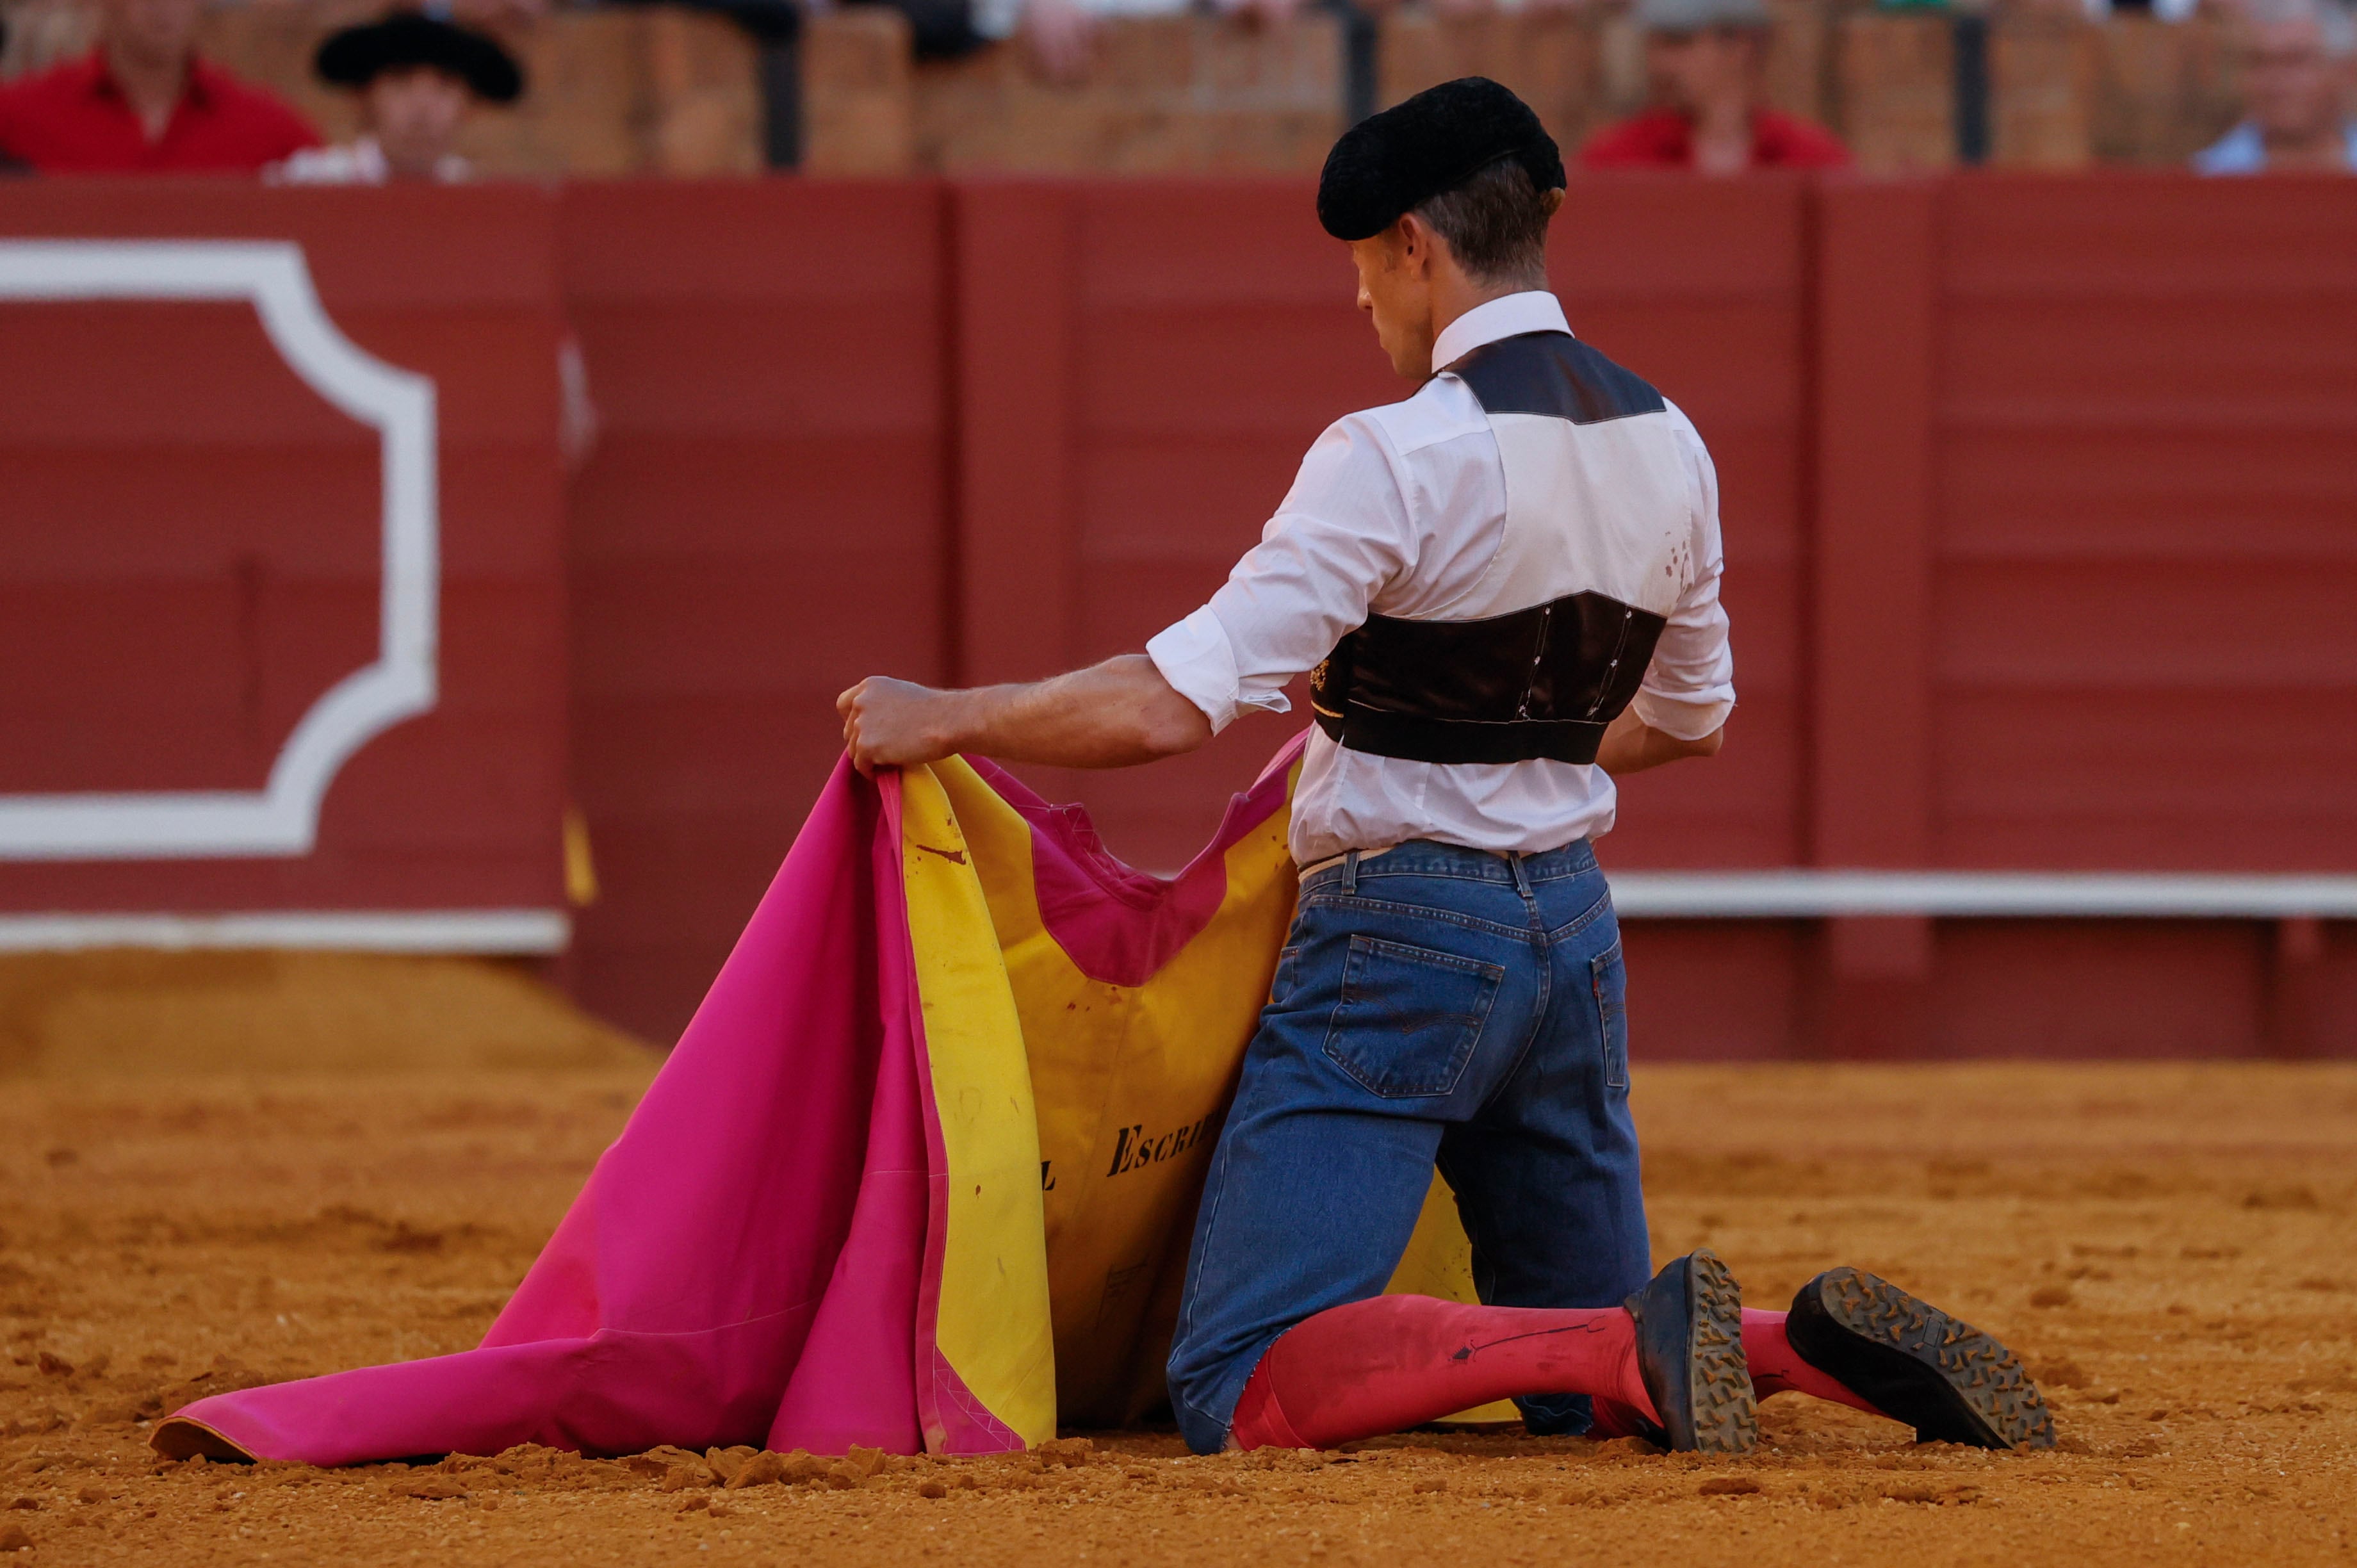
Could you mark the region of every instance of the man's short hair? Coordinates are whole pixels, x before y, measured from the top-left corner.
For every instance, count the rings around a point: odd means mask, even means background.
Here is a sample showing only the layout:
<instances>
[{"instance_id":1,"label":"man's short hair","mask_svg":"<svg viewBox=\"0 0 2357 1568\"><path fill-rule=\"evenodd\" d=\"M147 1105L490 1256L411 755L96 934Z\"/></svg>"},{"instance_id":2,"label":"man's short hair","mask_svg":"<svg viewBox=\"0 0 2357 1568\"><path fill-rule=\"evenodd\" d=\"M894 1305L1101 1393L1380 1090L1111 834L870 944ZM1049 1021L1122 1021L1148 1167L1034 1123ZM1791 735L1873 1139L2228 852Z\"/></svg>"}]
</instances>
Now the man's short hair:
<instances>
[{"instance_id":1,"label":"man's short hair","mask_svg":"<svg viewBox=\"0 0 2357 1568\"><path fill-rule=\"evenodd\" d=\"M1547 201L1520 161L1503 157L1485 166L1458 187L1429 199L1413 210L1445 240L1458 263L1475 281L1485 283L1518 279L1544 279L1544 250L1550 215Z\"/></svg>"}]
</instances>

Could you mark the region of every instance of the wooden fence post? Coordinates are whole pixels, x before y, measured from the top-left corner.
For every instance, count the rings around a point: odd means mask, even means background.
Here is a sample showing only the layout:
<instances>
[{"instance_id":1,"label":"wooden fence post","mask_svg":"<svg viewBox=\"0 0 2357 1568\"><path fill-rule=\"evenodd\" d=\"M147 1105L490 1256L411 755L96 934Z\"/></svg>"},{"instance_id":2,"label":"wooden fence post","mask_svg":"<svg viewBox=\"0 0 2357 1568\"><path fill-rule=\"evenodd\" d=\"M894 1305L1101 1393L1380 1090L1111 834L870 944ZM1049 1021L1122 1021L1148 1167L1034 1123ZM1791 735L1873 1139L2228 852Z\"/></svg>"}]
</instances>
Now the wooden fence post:
<instances>
[{"instance_id":1,"label":"wooden fence post","mask_svg":"<svg viewBox=\"0 0 2357 1568\"><path fill-rule=\"evenodd\" d=\"M1827 184L1819 194L1817 289L1817 515L1813 553L1812 859L1822 866L1910 868L1929 865L1932 854L1931 636L1934 467L1932 438L1937 184ZM1932 927L1924 917L1836 918L1827 922L1823 996L1824 1049L1837 1056L1915 1056L1926 1047Z\"/></svg>"},{"instance_id":2,"label":"wooden fence post","mask_svg":"<svg viewBox=\"0 0 2357 1568\"><path fill-rule=\"evenodd\" d=\"M902 15L885 6L859 5L814 15L804 24L802 72L804 130L802 171L813 176L888 177L916 173L915 94L909 25Z\"/></svg>"},{"instance_id":3,"label":"wooden fence post","mask_svg":"<svg viewBox=\"0 0 2357 1568\"><path fill-rule=\"evenodd\" d=\"M2000 166L2076 171L2092 164L2096 30L2078 17L2036 15L2000 18L1991 28L1992 124L1991 161Z\"/></svg>"},{"instance_id":4,"label":"wooden fence post","mask_svg":"<svg viewBox=\"0 0 2357 1568\"><path fill-rule=\"evenodd\" d=\"M1846 16L1838 26L1837 74L1842 131L1859 168L1875 174L1945 168L1956 158L1954 38L1952 19L1946 13L1893 14L1857 12Z\"/></svg>"}]
</instances>

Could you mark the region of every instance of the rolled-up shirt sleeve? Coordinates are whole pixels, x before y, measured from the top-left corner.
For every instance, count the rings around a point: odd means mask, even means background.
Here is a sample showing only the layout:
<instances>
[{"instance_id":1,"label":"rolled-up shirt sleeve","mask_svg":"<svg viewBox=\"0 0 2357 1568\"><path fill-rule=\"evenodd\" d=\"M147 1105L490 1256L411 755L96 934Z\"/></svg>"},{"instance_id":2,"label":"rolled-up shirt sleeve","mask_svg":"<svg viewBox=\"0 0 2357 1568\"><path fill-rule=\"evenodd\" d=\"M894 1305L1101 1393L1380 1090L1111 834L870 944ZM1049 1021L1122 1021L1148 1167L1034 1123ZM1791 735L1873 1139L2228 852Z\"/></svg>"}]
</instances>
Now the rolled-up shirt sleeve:
<instances>
[{"instance_id":1,"label":"rolled-up shirt sleeve","mask_svg":"<svg viewBox=\"0 0 2357 1568\"><path fill-rule=\"evenodd\" d=\"M1700 740L1725 725L1736 702L1728 618L1719 598L1724 565L1715 468L1699 435L1680 413L1691 478L1694 576L1670 614L1632 706L1639 719L1651 727L1682 740Z\"/></svg>"},{"instance_id":2,"label":"rolled-up shirt sleeve","mask_svg":"<svg viewBox=\"0 0 2357 1568\"><path fill-rule=\"evenodd\" d=\"M1412 533L1402 467L1374 420L1355 414L1329 427L1307 454L1293 486L1255 547L1243 557L1208 604L1150 639L1146 650L1169 684L1203 712L1217 733L1246 709L1288 712L1286 683L1323 660L1341 638L1364 621L1378 594L1412 567Z\"/></svg>"}]
</instances>

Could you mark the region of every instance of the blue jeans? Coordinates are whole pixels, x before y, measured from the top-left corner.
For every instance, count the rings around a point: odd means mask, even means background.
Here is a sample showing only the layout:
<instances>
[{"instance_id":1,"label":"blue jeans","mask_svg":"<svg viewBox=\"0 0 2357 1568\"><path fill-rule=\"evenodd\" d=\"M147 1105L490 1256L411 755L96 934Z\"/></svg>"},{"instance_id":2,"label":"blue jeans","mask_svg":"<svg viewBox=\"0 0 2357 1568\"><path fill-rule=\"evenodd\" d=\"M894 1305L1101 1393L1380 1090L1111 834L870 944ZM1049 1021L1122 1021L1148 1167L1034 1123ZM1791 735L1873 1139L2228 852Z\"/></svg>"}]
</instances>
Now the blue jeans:
<instances>
[{"instance_id":1,"label":"blue jeans","mask_svg":"<svg viewBox=\"0 0 2357 1568\"><path fill-rule=\"evenodd\" d=\"M1514 1306L1613 1306L1648 1281L1650 1259L1628 1085L1624 969L1609 891L1587 843L1512 857L1416 840L1375 857L1324 867L1303 879L1297 916L1207 1176L1168 1375L1178 1422L1196 1452L1222 1447L1240 1392L1266 1348L1289 1326L1319 1311L1381 1294L1402 1256L1437 1165L1456 1194L1482 1301ZM1560 1393L1519 1401L1533 1430L1576 1434L1587 1428L1587 1400Z\"/></svg>"}]
</instances>

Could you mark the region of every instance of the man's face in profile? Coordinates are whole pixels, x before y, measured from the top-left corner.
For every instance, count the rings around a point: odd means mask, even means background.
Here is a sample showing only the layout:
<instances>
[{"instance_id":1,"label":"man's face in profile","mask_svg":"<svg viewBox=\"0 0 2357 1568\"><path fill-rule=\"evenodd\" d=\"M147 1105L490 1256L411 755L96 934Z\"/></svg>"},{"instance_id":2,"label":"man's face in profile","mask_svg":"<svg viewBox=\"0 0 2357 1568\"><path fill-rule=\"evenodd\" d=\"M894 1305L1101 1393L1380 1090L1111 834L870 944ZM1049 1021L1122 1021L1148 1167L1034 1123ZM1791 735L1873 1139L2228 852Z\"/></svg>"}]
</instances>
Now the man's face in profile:
<instances>
[{"instance_id":1,"label":"man's face in profile","mask_svg":"<svg viewBox=\"0 0 2357 1568\"><path fill-rule=\"evenodd\" d=\"M1418 231L1414 237L1428 248L1415 249L1404 221L1372 238L1351 242L1351 250L1358 279L1357 304L1374 327L1381 345L1399 376L1419 382L1431 373L1434 330L1428 231Z\"/></svg>"}]
</instances>

